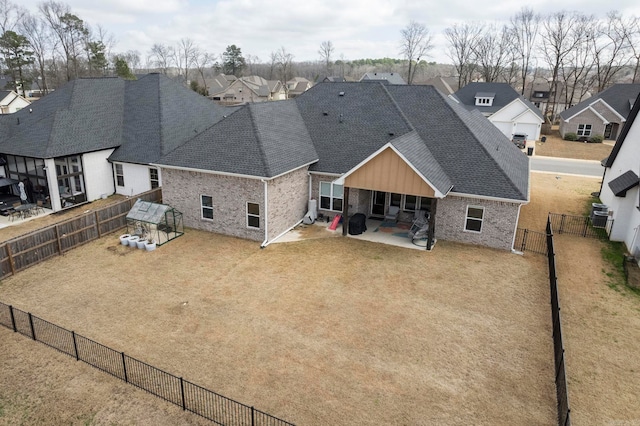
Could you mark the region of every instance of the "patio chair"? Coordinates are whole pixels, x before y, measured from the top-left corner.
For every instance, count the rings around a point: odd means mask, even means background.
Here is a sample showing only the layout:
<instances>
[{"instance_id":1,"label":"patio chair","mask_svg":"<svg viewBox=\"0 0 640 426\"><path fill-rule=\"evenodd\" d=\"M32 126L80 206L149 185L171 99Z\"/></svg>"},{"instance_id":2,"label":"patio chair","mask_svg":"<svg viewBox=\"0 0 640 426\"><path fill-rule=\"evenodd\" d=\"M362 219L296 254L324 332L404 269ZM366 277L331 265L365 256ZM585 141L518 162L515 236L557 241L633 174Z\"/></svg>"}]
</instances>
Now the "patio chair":
<instances>
[{"instance_id":1,"label":"patio chair","mask_svg":"<svg viewBox=\"0 0 640 426\"><path fill-rule=\"evenodd\" d=\"M45 212L44 207L44 202L41 200L37 200L36 204L34 208L34 212L36 215L40 213L44 213Z\"/></svg>"},{"instance_id":2,"label":"patio chair","mask_svg":"<svg viewBox=\"0 0 640 426\"><path fill-rule=\"evenodd\" d=\"M400 213L400 207L398 206L389 206L387 213L384 218L384 222L389 222L396 223L398 219L399 211Z\"/></svg>"}]
</instances>

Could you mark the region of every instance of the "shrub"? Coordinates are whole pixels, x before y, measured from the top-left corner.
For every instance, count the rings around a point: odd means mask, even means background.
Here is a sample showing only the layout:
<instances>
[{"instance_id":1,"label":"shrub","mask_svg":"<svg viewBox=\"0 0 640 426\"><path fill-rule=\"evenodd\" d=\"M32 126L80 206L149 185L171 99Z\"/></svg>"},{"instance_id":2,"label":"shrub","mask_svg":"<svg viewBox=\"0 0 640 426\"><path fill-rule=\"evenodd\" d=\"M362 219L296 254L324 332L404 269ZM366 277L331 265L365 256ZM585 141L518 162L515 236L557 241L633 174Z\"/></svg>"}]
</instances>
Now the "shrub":
<instances>
[{"instance_id":1,"label":"shrub","mask_svg":"<svg viewBox=\"0 0 640 426\"><path fill-rule=\"evenodd\" d=\"M602 143L604 139L604 138L602 135L593 135L589 140L590 143Z\"/></svg>"},{"instance_id":2,"label":"shrub","mask_svg":"<svg viewBox=\"0 0 640 426\"><path fill-rule=\"evenodd\" d=\"M576 141L578 138L576 133L569 132L564 135L564 140L571 141Z\"/></svg>"}]
</instances>

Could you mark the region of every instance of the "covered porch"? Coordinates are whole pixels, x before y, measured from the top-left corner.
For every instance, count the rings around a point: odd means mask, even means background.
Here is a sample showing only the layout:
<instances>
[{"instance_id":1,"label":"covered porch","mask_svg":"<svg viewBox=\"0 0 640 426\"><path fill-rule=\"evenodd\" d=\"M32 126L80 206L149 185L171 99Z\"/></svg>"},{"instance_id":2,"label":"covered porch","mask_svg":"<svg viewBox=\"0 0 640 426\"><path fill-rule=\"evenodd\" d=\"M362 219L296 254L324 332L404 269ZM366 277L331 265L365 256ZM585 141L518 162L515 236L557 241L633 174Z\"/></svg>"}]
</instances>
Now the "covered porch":
<instances>
[{"instance_id":1,"label":"covered porch","mask_svg":"<svg viewBox=\"0 0 640 426\"><path fill-rule=\"evenodd\" d=\"M428 250L432 248L435 242L435 224L437 201L445 196L393 145L389 144L333 182L343 187L343 218L342 235L381 242L396 239L404 244ZM366 231L360 233L358 229L353 229L358 220L351 220L357 215L366 217Z\"/></svg>"}]
</instances>

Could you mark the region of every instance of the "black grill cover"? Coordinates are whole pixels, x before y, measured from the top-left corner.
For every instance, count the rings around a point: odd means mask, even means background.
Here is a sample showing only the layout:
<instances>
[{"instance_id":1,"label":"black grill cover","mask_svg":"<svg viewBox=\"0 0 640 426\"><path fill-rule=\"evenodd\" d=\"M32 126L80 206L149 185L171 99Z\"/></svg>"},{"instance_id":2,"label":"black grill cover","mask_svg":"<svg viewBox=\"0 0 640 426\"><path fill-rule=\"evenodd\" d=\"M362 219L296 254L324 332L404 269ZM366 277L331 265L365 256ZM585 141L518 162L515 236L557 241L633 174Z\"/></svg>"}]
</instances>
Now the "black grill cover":
<instances>
[{"instance_id":1,"label":"black grill cover","mask_svg":"<svg viewBox=\"0 0 640 426\"><path fill-rule=\"evenodd\" d=\"M348 231L350 235L357 235L361 234L367 230L366 223L366 215L360 213L356 213L350 218Z\"/></svg>"}]
</instances>

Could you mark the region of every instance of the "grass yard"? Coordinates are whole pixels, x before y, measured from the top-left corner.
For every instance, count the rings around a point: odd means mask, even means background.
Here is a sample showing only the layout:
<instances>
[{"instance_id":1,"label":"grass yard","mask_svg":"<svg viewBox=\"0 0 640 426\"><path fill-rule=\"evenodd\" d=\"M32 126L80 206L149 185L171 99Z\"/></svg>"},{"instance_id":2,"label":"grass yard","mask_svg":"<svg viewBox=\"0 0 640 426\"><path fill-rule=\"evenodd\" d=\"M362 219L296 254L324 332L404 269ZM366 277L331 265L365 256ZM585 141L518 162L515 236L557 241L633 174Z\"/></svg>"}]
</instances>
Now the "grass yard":
<instances>
[{"instance_id":1,"label":"grass yard","mask_svg":"<svg viewBox=\"0 0 640 426\"><path fill-rule=\"evenodd\" d=\"M588 143L563 140L560 136L557 126L556 125L549 136L547 134L545 143L539 141L535 143L535 151L536 155L555 157L589 160L595 160L600 161L608 156L613 148L612 141L607 141L607 143Z\"/></svg>"},{"instance_id":2,"label":"grass yard","mask_svg":"<svg viewBox=\"0 0 640 426\"><path fill-rule=\"evenodd\" d=\"M510 253L439 241L433 253L395 248L346 238L317 239L285 244L273 244L263 251L251 242L190 230L182 237L150 253L119 246L117 235L99 240L13 276L0 284L0 299L186 379L300 425L352 424L420 424L549 425L556 419L552 348L545 260L542 256L521 257ZM177 424L185 422L158 413L184 414L161 400L146 402L150 396L98 371L85 374L90 368L30 340L0 329L1 339L17 339L0 359L0 380L13 386L0 389L1 423L44 423L99 424L122 423ZM70 375L76 387L98 395L88 407L66 391ZM127 410L139 393L144 399L139 409L150 412L150 421ZM34 363L43 372L24 376ZM24 401L52 400L23 408Z\"/></svg>"}]
</instances>

